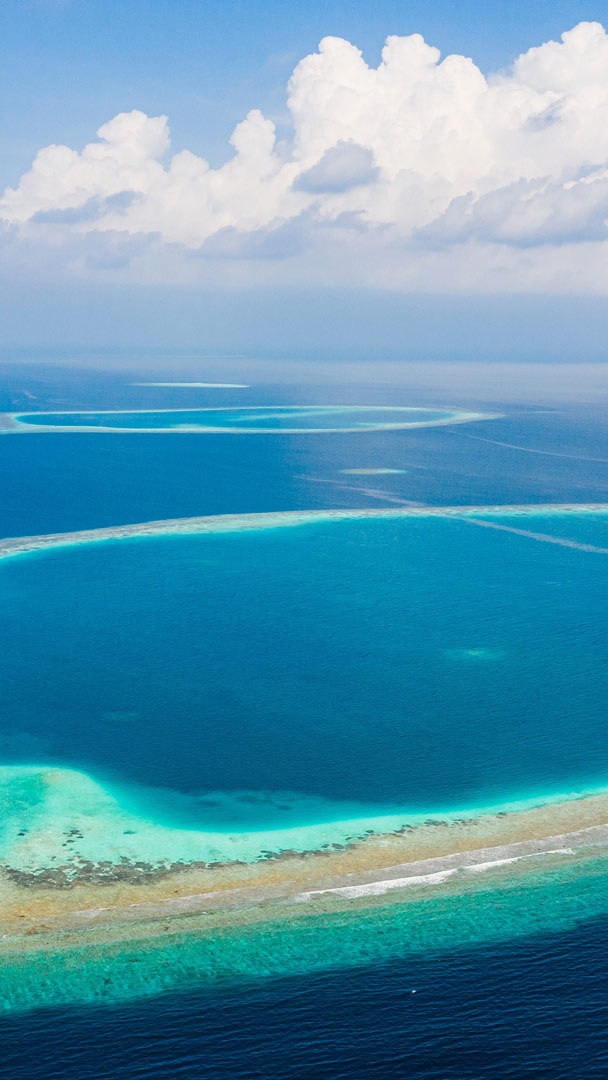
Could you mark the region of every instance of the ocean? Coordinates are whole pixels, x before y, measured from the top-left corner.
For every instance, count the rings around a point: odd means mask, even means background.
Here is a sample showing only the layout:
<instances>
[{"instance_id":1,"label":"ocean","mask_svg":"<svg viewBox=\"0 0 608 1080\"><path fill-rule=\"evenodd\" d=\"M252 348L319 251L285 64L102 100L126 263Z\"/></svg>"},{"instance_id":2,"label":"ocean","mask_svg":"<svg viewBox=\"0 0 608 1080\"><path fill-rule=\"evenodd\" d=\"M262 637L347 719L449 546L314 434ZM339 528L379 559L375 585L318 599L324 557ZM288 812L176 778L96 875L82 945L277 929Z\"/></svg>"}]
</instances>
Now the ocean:
<instances>
[{"instance_id":1,"label":"ocean","mask_svg":"<svg viewBox=\"0 0 608 1080\"><path fill-rule=\"evenodd\" d=\"M357 821L439 815L570 796L608 786L605 738L608 513L592 506L608 501L605 415L597 404L553 400L546 386L528 403L465 393L446 401L417 387L255 384L243 389L139 388L130 377L42 366L3 372L1 407L6 413L225 408L341 404L463 410L496 415L453 426L371 431L133 434L61 431L0 434L1 536L14 537L62 533L197 516L272 514L275 520L251 531L229 526L202 534L126 537L38 550L4 560L0 568L4 637L0 668L3 701L0 765L6 766L5 823L15 811L15 770L43 766L63 770L110 794L132 818L170 830L214 833L209 858L223 858L225 837L263 832L270 849L285 828L297 849L326 828L325 843L344 842ZM599 1077L607 1072L606 875L600 858L580 869L558 866L521 881L514 876L406 905L389 904L272 927L243 926L197 946L178 936L140 973L137 954L100 950L83 966L82 953L7 965L0 1035L6 1077L390 1077ZM505 507L528 509L435 517L424 507ZM314 511L318 517L293 524L283 515ZM554 503L589 507L583 511L540 509ZM65 1000L57 996L57 970L64 972ZM20 799L31 780L19 775ZM255 846L236 852L247 861Z\"/></svg>"},{"instance_id":2,"label":"ocean","mask_svg":"<svg viewBox=\"0 0 608 1080\"><path fill-rule=\"evenodd\" d=\"M605 632L608 559L583 545L608 548L608 513L499 515L490 519L501 528L477 527L477 518L402 517L326 520L242 532L131 538L38 551L7 560L0 575L5 643L0 660L0 676L5 702L3 736L19 762L24 740L41 760L82 770L137 791L149 817L196 828L251 830L305 824L313 799L315 816L331 820L388 815L398 811L447 812L605 786L608 778L604 712L608 686L608 638ZM534 540L520 532L563 537L579 547ZM214 793L233 793L229 806Z\"/></svg>"},{"instance_id":3,"label":"ocean","mask_svg":"<svg viewBox=\"0 0 608 1080\"><path fill-rule=\"evenodd\" d=\"M537 1080L604 1079L608 1066L608 1040L606 1028L606 920L590 920L573 929L549 934L533 934L508 942L363 965L353 970L335 970L253 982L219 992L191 989L144 1002L79 1008L52 1008L2 1022L3 1074L12 1080L37 1078L87 1080L154 1080L161 1077L242 1078L246 1080L292 1077L301 1080L405 1076L425 1080Z\"/></svg>"}]
</instances>

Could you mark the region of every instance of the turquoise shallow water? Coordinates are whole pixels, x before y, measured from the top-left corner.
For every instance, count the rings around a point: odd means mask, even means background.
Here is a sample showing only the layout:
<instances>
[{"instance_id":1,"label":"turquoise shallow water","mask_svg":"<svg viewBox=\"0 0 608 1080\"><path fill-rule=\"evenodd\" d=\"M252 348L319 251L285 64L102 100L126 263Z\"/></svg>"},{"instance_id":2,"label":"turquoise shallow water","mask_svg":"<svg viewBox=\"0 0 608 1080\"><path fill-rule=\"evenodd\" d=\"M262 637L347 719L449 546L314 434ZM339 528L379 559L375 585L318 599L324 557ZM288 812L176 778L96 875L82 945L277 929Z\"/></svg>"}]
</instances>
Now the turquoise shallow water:
<instances>
[{"instance_id":1,"label":"turquoise shallow water","mask_svg":"<svg viewBox=\"0 0 608 1080\"><path fill-rule=\"evenodd\" d=\"M0 563L0 588L6 633L0 668L5 708L2 736L5 760L20 763L56 763L82 769L120 791L132 807L170 825L228 831L268 829L408 811L425 813L483 806L606 785L608 769L604 724L608 652L605 617L608 594L608 562L605 555L451 518L378 518L316 522L294 528L121 540L32 553ZM595 514L537 514L493 517L502 526L608 548L608 516Z\"/></svg>"},{"instance_id":2,"label":"turquoise shallow water","mask_svg":"<svg viewBox=\"0 0 608 1080\"><path fill-rule=\"evenodd\" d=\"M156 930L157 937L141 940L83 944L68 941L25 954L2 954L3 976L0 988L0 1012L77 1002L109 1003L154 995L174 989L190 988L225 990L236 984L289 974L301 976L328 969L344 972L361 965L377 965L395 959L445 953L447 964L451 950L483 944L505 943L521 935L573 930L578 923L608 912L608 880L604 855L577 865L559 865L521 877L509 869L492 877L483 875L463 893L450 888L435 893L423 891L404 902L355 905L348 911L320 912L308 916L284 910L257 921L244 916L242 924L184 931L173 923Z\"/></svg>"},{"instance_id":3,"label":"turquoise shallow water","mask_svg":"<svg viewBox=\"0 0 608 1080\"><path fill-rule=\"evenodd\" d=\"M143 430L210 430L273 432L303 432L393 428L436 424L472 418L477 415L456 410L402 407L322 405L302 406L271 406L227 408L205 408L180 410L26 413L15 416L20 424L38 426Z\"/></svg>"}]
</instances>

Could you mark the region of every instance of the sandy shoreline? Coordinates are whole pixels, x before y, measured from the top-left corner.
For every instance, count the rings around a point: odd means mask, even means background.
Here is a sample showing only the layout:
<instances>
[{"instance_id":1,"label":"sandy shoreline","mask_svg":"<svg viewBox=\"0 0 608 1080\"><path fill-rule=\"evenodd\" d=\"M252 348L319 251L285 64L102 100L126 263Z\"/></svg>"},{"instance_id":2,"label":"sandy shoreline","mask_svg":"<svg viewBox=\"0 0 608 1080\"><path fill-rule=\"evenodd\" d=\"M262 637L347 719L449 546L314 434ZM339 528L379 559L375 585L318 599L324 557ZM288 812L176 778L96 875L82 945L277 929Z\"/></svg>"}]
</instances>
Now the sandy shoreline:
<instances>
[{"instance_id":1,"label":"sandy shoreline","mask_svg":"<svg viewBox=\"0 0 608 1080\"><path fill-rule=\"evenodd\" d=\"M39 876L15 872L5 865L0 871L0 953L52 947L58 934L79 939L83 931L91 942L101 930L104 940L148 936L164 932L178 919L182 931L200 929L200 915L207 926L216 915L224 925L257 918L273 919L279 908L291 909L292 916L339 910L354 903L363 907L374 902L392 903L446 886L461 892L473 887L476 879L516 868L521 875L550 863L587 858L608 853L608 792L511 812L504 811L451 821L430 821L390 834L371 836L337 850L297 853L288 851L250 863L196 864L150 868L134 876L125 873L125 862L117 861L115 880L111 875L101 884L75 878L61 887L49 885L42 871Z\"/></svg>"}]
</instances>

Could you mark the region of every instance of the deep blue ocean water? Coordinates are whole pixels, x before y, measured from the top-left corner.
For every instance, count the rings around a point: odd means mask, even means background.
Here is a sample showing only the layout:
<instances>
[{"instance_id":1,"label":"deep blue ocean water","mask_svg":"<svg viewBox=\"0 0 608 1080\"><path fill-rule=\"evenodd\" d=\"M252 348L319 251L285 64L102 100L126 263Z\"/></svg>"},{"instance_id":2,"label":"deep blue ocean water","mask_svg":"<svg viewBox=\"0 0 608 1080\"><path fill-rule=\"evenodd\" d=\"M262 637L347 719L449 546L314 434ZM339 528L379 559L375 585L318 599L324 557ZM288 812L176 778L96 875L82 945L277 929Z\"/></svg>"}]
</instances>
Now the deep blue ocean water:
<instances>
[{"instance_id":1,"label":"deep blue ocean water","mask_svg":"<svg viewBox=\"0 0 608 1080\"><path fill-rule=\"evenodd\" d=\"M72 765L99 776L198 796L218 791L291 792L335 802L335 820L355 816L339 804L360 803L381 812L461 809L608 784L605 706L608 688L608 559L595 552L560 546L458 520L429 517L333 521L258 531L132 539L61 548L9 559L0 567L0 588L5 644L0 657L0 683L5 704L2 736L20 764L24 746L38 746L37 760ZM608 548L608 515L499 517L499 524ZM265 800L243 803L243 819L229 822L233 828L274 827L290 820ZM180 819L201 829L219 823L205 800L183 806Z\"/></svg>"},{"instance_id":2,"label":"deep blue ocean water","mask_svg":"<svg viewBox=\"0 0 608 1080\"><path fill-rule=\"evenodd\" d=\"M157 519L209 514L388 505L381 493L428 504L578 502L608 500L608 420L604 405L551 401L550 386L556 377L549 366L542 373L544 404L531 407L500 397L501 374L488 366L487 381L496 386L497 401L479 401L466 395L466 375L457 400L390 385L307 386L273 383L236 391L134 388L129 382L138 375L117 376L58 367L4 367L0 379L0 410L16 412L28 409L108 409L293 403L298 397L321 403L348 399L354 403L444 405L505 414L499 419L458 426L391 431L247 437L246 443L224 434L166 436L89 433L39 433L0 436L0 536L67 531ZM380 477L349 476L342 469L383 467L406 471ZM363 489L380 491L380 497L366 494Z\"/></svg>"},{"instance_id":3,"label":"deep blue ocean water","mask_svg":"<svg viewBox=\"0 0 608 1080\"><path fill-rule=\"evenodd\" d=\"M604 1078L608 1071L607 922L600 919L557 933L325 973L303 974L209 992L201 988L130 1005L45 1009L0 1021L0 1074L10 1080L195 1077L224 1078L410 1078L429 1080L559 1080ZM351 435L274 436L231 440L228 435L167 437L78 434L0 436L1 532L4 536L61 531L160 518L249 511L392 505L377 492L430 504L608 501L607 425L602 408L550 402L539 411L498 401L505 418L460 427ZM543 661L535 631L564 613L564 670L557 670L547 641L545 662L553 677L543 688L559 724L547 724L537 745L526 746L527 733L504 744L499 760L509 772L534 756L543 769L542 784L583 771L582 781L605 777L602 716L587 696L588 674L605 671L601 557L597 555L591 584L585 569L592 555L485 532L477 538L485 560L470 564L470 588L500 560L487 561L489 550L516 553L518 576L511 574L504 616L511 632L507 646L492 620L473 638L467 626L447 642L442 621L433 630L444 668L457 683L461 708L479 710L484 657L466 662L459 649L489 649L494 671L517 660L519 705L525 711L533 663ZM33 407L23 391L35 394L37 408L160 408L159 397L125 389L123 381L55 371L5 376L3 408L10 412ZM53 630L52 613L41 609L55 597L55 625L60 628L69 608L86 623L70 595L60 594L61 573L54 582L47 579L37 601L24 597L8 645L32 649L40 662ZM93 763L99 732L78 743L75 724L57 753ZM64 566L65 551L14 561L5 580L36 574L46 560ZM293 386L246 390L248 403L297 400ZM487 713L480 711L477 765L450 783L480 783ZM47 722L34 715L36 687L17 685L16 667L6 672L34 724ZM137 544L120 546L124 596L133 595L129 561ZM341 469L391 467L405 472L383 477L349 477ZM363 403L391 403L395 391L362 389ZM552 569L541 582L535 578L523 550ZM370 759L366 793L376 800L379 769ZM86 569L91 555L77 554L87 589L102 585ZM461 525L450 535L449 559L458 561L460 536ZM584 730L573 731L568 712L575 706L582 711ZM357 639L344 659L344 641L322 655L347 662ZM185 407L194 403L168 392L162 407ZM26 606L41 620L39 636L26 624ZM584 609L571 604L581 586L587 591ZM533 582L535 604L516 593ZM539 532L571 527L552 518ZM454 578L445 578L442 597L448 605ZM80 691L92 692L90 673L82 672ZM451 726L445 753L463 735ZM413 776L422 764L413 754L406 763ZM64 687L72 710L73 670ZM464 391L457 405L477 408ZM262 753L257 760L261 784L266 782ZM190 540L165 542L186 552ZM442 782L428 771L418 783ZM204 404L238 404L215 396ZM340 776L335 770L325 782L333 787ZM519 772L522 789L534 778ZM391 720L385 729L391 740L396 734ZM436 757L447 777L447 757ZM260 702L269 687L255 686ZM99 628L88 623L93 644ZM526 599L527 619L517 618ZM373 628L388 636L390 624ZM318 590L309 596L320 609Z\"/></svg>"}]
</instances>

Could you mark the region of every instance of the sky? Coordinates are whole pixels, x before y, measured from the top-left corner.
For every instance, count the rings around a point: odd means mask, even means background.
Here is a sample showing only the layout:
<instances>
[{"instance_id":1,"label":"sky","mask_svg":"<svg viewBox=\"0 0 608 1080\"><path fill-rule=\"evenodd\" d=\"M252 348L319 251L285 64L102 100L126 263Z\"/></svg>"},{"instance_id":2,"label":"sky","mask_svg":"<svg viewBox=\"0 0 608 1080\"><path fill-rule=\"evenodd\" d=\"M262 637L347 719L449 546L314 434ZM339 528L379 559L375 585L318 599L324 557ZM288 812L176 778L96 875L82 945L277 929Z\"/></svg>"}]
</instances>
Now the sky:
<instances>
[{"instance_id":1,"label":"sky","mask_svg":"<svg viewBox=\"0 0 608 1080\"><path fill-rule=\"evenodd\" d=\"M534 0L524 5L471 0L461 6L445 0L364 2L265 0L3 0L0 11L2 113L0 117L0 346L48 345L329 346L373 345L409 349L533 352L576 349L584 356L601 355L608 307L608 4Z\"/></svg>"}]
</instances>

